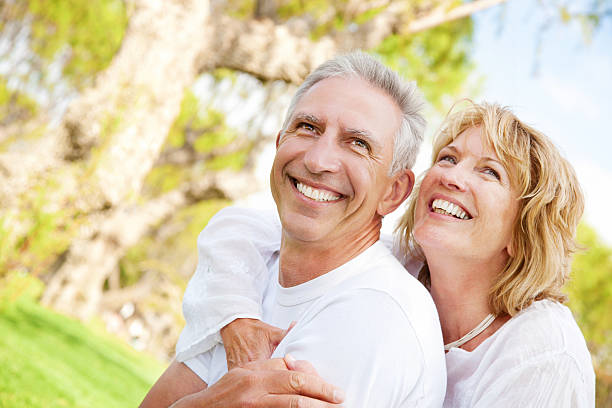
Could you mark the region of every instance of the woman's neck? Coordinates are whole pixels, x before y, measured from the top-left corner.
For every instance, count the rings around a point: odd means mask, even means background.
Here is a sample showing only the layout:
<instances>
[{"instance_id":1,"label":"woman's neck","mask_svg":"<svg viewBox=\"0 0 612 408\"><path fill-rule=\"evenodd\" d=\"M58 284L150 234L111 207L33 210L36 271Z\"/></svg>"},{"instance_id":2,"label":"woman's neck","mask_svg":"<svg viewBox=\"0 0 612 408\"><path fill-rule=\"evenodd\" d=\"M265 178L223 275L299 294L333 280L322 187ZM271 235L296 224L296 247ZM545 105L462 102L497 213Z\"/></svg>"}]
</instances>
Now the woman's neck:
<instances>
[{"instance_id":1,"label":"woman's neck","mask_svg":"<svg viewBox=\"0 0 612 408\"><path fill-rule=\"evenodd\" d=\"M437 308L441 323L444 343L449 343L459 339L473 329L492 312L489 305L489 292L495 278L503 267L499 262L482 262L466 259L458 259L452 256L439 254L427 256L431 282L431 293ZM507 319L502 315L479 335L465 344L462 348L471 351L497 330Z\"/></svg>"}]
</instances>

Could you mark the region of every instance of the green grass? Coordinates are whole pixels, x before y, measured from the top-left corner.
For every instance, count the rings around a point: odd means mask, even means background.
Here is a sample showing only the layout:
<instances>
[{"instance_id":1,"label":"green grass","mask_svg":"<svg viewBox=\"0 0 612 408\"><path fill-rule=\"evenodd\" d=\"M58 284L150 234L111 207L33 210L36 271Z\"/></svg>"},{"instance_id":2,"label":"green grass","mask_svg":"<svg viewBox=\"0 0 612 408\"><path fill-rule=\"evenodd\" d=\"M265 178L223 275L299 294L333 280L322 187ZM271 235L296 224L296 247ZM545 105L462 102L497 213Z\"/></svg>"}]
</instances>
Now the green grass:
<instances>
[{"instance_id":1,"label":"green grass","mask_svg":"<svg viewBox=\"0 0 612 408\"><path fill-rule=\"evenodd\" d=\"M71 319L48 310L30 300L21 300L0 306L0 407L43 407L47 408L60 407L105 407L136 407L165 367L151 357L135 352L119 341Z\"/></svg>"}]
</instances>

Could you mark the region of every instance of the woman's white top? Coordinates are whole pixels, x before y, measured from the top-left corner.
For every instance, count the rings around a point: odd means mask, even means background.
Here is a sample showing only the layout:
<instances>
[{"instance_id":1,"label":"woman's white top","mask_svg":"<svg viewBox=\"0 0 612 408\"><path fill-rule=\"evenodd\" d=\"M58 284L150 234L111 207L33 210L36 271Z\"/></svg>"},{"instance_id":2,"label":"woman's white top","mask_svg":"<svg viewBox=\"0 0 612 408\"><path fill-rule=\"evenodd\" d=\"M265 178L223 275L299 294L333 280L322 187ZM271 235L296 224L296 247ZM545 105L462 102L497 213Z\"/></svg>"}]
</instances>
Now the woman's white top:
<instances>
[{"instance_id":1,"label":"woman's white top","mask_svg":"<svg viewBox=\"0 0 612 408\"><path fill-rule=\"evenodd\" d=\"M447 377L447 391L444 407L538 407L573 408L594 407L595 391L595 378L591 359L584 339L569 309L561 304L550 301L538 301L505 323L500 329L471 352L455 348L446 354ZM276 259L280 245L281 226L275 211L261 211L255 219L252 211L229 207L217 214L198 238L199 258L198 267L187 288L183 301L183 308L186 324L177 344L177 361L184 361L205 352L221 342L219 330L234 319L244 317L262 319L261 303L268 277L268 264ZM421 266L403 258L404 265L414 274ZM391 241L383 237L382 241L391 247Z\"/></svg>"},{"instance_id":2,"label":"woman's white top","mask_svg":"<svg viewBox=\"0 0 612 408\"><path fill-rule=\"evenodd\" d=\"M443 407L540 407L571 408L594 407L595 393L595 378L591 358L584 339L569 309L555 301L538 301L515 316L471 352L458 348L453 348L446 354L447 376L447 391Z\"/></svg>"}]
</instances>

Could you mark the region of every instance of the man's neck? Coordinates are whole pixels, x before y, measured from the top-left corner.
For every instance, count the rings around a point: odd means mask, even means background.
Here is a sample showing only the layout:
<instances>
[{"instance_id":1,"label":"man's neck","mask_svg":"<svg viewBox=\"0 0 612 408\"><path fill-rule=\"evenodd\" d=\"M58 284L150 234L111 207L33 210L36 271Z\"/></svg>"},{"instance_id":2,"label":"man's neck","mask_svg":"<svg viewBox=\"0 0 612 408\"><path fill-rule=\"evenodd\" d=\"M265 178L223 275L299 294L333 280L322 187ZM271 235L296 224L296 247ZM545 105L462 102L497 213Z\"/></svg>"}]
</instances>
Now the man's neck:
<instances>
[{"instance_id":1,"label":"man's neck","mask_svg":"<svg viewBox=\"0 0 612 408\"><path fill-rule=\"evenodd\" d=\"M380 239L380 227L368 231L362 236L355 239L342 239L335 242L327 242L323 243L317 242L301 242L293 240L284 233L281 241L280 258L279 263L280 267L279 282L283 287L292 287L307 282L333 270L346 263L360 254Z\"/></svg>"}]
</instances>

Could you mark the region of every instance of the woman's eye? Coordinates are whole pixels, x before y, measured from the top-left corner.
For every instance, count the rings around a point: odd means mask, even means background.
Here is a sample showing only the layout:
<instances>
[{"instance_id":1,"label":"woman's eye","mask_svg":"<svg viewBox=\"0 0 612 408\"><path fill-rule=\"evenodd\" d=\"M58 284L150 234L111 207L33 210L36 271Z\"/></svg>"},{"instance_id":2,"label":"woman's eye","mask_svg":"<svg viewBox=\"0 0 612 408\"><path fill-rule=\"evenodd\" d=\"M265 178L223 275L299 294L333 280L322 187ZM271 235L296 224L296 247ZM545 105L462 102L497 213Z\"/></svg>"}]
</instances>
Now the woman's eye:
<instances>
[{"instance_id":1,"label":"woman's eye","mask_svg":"<svg viewBox=\"0 0 612 408\"><path fill-rule=\"evenodd\" d=\"M452 164L456 164L456 158L450 155L443 155L439 157L437 161L439 162L443 161L447 161L451 163Z\"/></svg>"},{"instance_id":2,"label":"woman's eye","mask_svg":"<svg viewBox=\"0 0 612 408\"><path fill-rule=\"evenodd\" d=\"M498 172L495 170L491 168L486 168L482 171L484 171L484 173L488 174L494 177L498 180L502 179L501 178Z\"/></svg>"}]
</instances>

